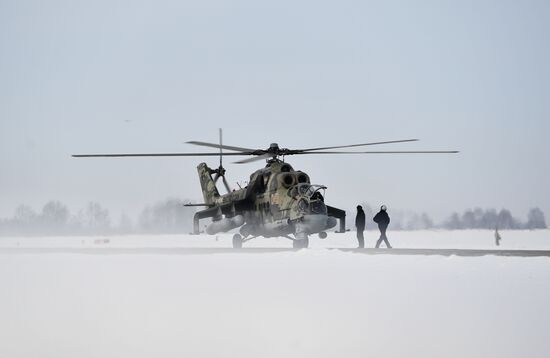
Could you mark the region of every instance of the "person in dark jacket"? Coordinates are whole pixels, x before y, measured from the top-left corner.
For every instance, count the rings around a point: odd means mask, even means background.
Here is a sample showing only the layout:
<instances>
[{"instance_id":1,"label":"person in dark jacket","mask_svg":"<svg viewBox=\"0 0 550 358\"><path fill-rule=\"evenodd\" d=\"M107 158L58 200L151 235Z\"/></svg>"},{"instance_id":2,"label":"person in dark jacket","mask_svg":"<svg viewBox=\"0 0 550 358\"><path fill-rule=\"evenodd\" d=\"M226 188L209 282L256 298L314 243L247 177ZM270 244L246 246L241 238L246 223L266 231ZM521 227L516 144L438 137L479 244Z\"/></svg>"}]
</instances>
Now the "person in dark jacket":
<instances>
[{"instance_id":1,"label":"person in dark jacket","mask_svg":"<svg viewBox=\"0 0 550 358\"><path fill-rule=\"evenodd\" d=\"M381 234L377 242L375 248L379 248L383 240L388 248L392 248L387 238L386 233L387 228L390 222L389 216L387 213L387 209L385 205L382 205L380 211L374 216L373 221L377 223Z\"/></svg>"},{"instance_id":2,"label":"person in dark jacket","mask_svg":"<svg viewBox=\"0 0 550 358\"><path fill-rule=\"evenodd\" d=\"M498 226L497 228L496 226L494 235L495 237L495 242L496 246L500 246L500 241L502 240L498 230Z\"/></svg>"},{"instance_id":3,"label":"person in dark jacket","mask_svg":"<svg viewBox=\"0 0 550 358\"><path fill-rule=\"evenodd\" d=\"M363 232L365 228L365 214L363 210L361 205L357 205L357 213L355 221L355 224L357 232L358 248L364 248L364 237Z\"/></svg>"}]
</instances>

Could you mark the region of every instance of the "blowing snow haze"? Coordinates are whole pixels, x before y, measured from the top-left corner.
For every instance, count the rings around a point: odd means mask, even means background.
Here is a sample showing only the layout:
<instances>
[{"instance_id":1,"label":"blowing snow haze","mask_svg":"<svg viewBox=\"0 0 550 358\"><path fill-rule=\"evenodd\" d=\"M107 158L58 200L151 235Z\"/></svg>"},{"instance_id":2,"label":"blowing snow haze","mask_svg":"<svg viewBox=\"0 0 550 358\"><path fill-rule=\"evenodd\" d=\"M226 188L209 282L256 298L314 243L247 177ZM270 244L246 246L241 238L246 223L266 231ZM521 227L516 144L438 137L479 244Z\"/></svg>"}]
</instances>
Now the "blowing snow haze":
<instances>
[{"instance_id":1,"label":"blowing snow haze","mask_svg":"<svg viewBox=\"0 0 550 358\"><path fill-rule=\"evenodd\" d=\"M114 212L136 216L145 205L169 197L200 201L200 187L196 172L197 158L71 159L73 153L180 152L198 150L183 143L188 140L217 141L217 128L224 128L225 144L265 149L274 141L285 147L302 148L420 137L421 142L389 145L375 149L386 150L458 149L460 155L342 156L288 157L293 166L308 173L314 182L328 186L327 200L349 209L361 202L428 213L438 221L452 213L479 206L511 209L514 213L526 213L534 206L550 213L550 170L548 166L550 115L550 3L542 1L507 2L485 1L391 2L280 2L260 4L254 1L156 1L77 2L3 1L0 10L0 217L10 217L18 205L26 204L38 209L50 200L59 200L75 210L95 200ZM227 165L229 184L243 183L261 164ZM205 160L213 167L217 159Z\"/></svg>"},{"instance_id":2,"label":"blowing snow haze","mask_svg":"<svg viewBox=\"0 0 550 358\"><path fill-rule=\"evenodd\" d=\"M550 241L547 226L550 210L550 120L550 1L445 0L327 1L178 0L136 1L4 0L0 2L0 337L0 357L321 357L415 357L486 358L547 357L550 350ZM296 155L284 157L294 171L280 163L249 177L265 163L232 164L234 157L224 157L225 177L232 188L247 187L239 201L213 195L218 157L71 158L72 154L214 152L184 142L218 142L218 128L223 128L223 144L247 148L311 148L418 138L418 142L396 143L350 150L410 151L459 150L459 154L409 155ZM384 203L391 219L387 237L394 249L373 249L383 230L371 221ZM333 208L347 209L348 233L325 232L342 212ZM366 231L355 231L356 205L364 207ZM195 223L195 210L202 210L207 234L189 235L204 228ZM211 208L184 207L187 202L209 201ZM197 170L199 162L205 188L203 197ZM300 170L312 180L300 181Z\"/></svg>"}]
</instances>

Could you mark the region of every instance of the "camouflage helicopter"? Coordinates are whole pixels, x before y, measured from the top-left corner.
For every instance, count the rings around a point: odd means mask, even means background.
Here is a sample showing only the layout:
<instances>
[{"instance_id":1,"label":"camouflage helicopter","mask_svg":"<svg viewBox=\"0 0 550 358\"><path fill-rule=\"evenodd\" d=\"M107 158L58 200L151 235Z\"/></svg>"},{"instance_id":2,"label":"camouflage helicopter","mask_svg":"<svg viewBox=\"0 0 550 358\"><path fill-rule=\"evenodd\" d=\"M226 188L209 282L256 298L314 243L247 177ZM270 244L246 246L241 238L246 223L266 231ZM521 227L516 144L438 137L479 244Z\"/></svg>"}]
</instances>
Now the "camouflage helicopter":
<instances>
[{"instance_id":1,"label":"camouflage helicopter","mask_svg":"<svg viewBox=\"0 0 550 358\"><path fill-rule=\"evenodd\" d=\"M189 140L188 144L219 149L219 152L199 153L153 153L131 154L79 154L72 157L167 157L190 156L219 156L219 168L212 169L205 163L200 163L197 167L204 203L187 205L207 208L195 213L193 221L193 234L200 234L199 221L205 219L212 219L205 230L207 234L213 235L239 229L239 233L234 234L232 243L234 248L241 248L243 243L257 237L284 237L292 240L294 248L307 248L309 244L309 236L315 234L323 239L327 237L327 231L337 225L339 219L339 229L336 233L345 233L345 211L325 204L324 197L326 186L312 183L309 176L304 172L293 168L284 158L289 155L350 154L454 153L458 151L365 151L353 152L331 151L337 149L418 141L411 139L300 149L280 148L277 143L273 143L266 149L255 149L224 145L222 141L222 130L219 129L219 144ZM223 165L223 156L252 156L233 163L240 164L266 160L266 166L251 174L247 186L232 190L225 177L226 171ZM220 195L216 185L220 177L228 193Z\"/></svg>"}]
</instances>

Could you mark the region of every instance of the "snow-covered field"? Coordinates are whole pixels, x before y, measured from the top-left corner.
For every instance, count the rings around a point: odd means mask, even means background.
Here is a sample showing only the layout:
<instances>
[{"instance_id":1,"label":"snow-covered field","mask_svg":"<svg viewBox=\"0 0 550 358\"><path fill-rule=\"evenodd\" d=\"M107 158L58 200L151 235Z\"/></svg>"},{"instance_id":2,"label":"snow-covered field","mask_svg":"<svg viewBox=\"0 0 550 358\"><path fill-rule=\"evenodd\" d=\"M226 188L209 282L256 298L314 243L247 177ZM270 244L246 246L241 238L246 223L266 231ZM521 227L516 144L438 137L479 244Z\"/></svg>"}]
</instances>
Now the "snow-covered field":
<instances>
[{"instance_id":1,"label":"snow-covered field","mask_svg":"<svg viewBox=\"0 0 550 358\"><path fill-rule=\"evenodd\" d=\"M550 249L550 229L548 230L516 230L499 232L502 238L500 247L495 246L494 232L489 230L476 230L454 231L437 230L425 231L398 231L388 232L389 241L395 248L443 248L466 249ZM158 247L162 248L177 247L188 247L227 248L232 246L231 240L232 234L221 234L216 236L202 235L159 235L155 236L147 235L61 237L0 238L0 248L55 248L109 248ZM316 236L310 236L310 248L352 248L357 247L356 232L348 232L344 234L329 233L328 239L321 240ZM245 243L243 247L261 247L290 248L293 244L286 238L258 238ZM379 236L378 231L365 231L365 242L367 247L373 247Z\"/></svg>"},{"instance_id":2,"label":"snow-covered field","mask_svg":"<svg viewBox=\"0 0 550 358\"><path fill-rule=\"evenodd\" d=\"M96 255L56 252L51 253L0 251L0 357L370 357L550 357L550 257L470 257L367 255L322 249L326 247L355 247L354 232L323 240L311 240L311 250L251 254L227 253L192 255L165 255L153 253ZM0 248L51 247L72 247L98 249L110 247L230 247L230 236L208 237L171 236L128 236L92 238L0 238ZM389 238L396 247L435 248L495 248L492 231L391 232ZM540 231L502 231L502 249L550 249L550 230ZM264 239L244 244L252 247L289 247L291 243L283 239L271 240ZM375 232L367 232L367 244L374 244Z\"/></svg>"}]
</instances>

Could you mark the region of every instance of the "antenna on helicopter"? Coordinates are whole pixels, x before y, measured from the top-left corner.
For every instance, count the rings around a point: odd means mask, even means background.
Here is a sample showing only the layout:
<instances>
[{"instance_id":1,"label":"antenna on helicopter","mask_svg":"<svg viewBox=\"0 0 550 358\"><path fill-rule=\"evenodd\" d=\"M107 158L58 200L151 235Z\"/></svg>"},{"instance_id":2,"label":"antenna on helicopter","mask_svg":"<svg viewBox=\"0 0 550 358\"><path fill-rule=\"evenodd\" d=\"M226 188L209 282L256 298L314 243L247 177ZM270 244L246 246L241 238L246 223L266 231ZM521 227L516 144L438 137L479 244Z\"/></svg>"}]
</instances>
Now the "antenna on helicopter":
<instances>
[{"instance_id":1,"label":"antenna on helicopter","mask_svg":"<svg viewBox=\"0 0 550 358\"><path fill-rule=\"evenodd\" d=\"M219 128L219 167L212 172L216 174L214 178L214 183L217 183L218 179L221 177L224 185L228 193L230 193L231 189L225 177L226 170L223 166L223 133L221 128Z\"/></svg>"}]
</instances>

